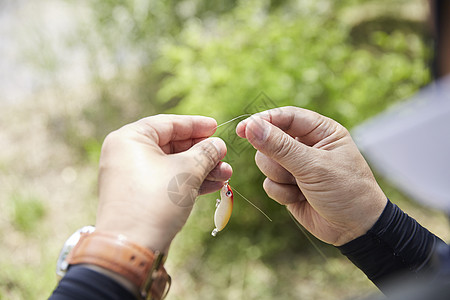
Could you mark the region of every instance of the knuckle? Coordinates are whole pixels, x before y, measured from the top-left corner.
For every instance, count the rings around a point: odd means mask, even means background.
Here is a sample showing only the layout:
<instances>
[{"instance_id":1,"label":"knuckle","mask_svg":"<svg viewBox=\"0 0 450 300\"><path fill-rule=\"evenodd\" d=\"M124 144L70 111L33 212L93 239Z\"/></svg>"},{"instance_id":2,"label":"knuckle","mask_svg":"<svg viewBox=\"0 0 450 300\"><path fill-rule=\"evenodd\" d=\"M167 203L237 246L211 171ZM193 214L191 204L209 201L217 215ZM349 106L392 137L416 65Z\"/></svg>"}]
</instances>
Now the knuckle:
<instances>
[{"instance_id":1,"label":"knuckle","mask_svg":"<svg viewBox=\"0 0 450 300\"><path fill-rule=\"evenodd\" d=\"M108 161L108 165L111 161L115 161L114 160L110 158L116 157L119 150L117 149L122 147L123 139L123 137L121 133L118 130L111 132L105 137L101 147L100 160L100 167L104 167L107 163Z\"/></svg>"},{"instance_id":2,"label":"knuckle","mask_svg":"<svg viewBox=\"0 0 450 300\"><path fill-rule=\"evenodd\" d=\"M285 134L284 133L274 145L271 152L271 156L275 158L282 159L284 159L288 157L294 153L299 151L295 145L294 140L289 136Z\"/></svg>"},{"instance_id":3,"label":"knuckle","mask_svg":"<svg viewBox=\"0 0 450 300\"><path fill-rule=\"evenodd\" d=\"M204 143L201 147L201 153L204 157L206 160L208 166L211 166L215 164L217 160L219 150L218 152L218 150L214 144L214 141L212 141L208 143Z\"/></svg>"},{"instance_id":4,"label":"knuckle","mask_svg":"<svg viewBox=\"0 0 450 300\"><path fill-rule=\"evenodd\" d=\"M105 138L102 144L101 149L100 157L102 161L102 159L114 157L122 155L126 152L129 147L129 139L133 137L128 130L122 128L117 130L110 132Z\"/></svg>"},{"instance_id":5,"label":"knuckle","mask_svg":"<svg viewBox=\"0 0 450 300\"><path fill-rule=\"evenodd\" d=\"M102 145L102 149L107 149L113 147L121 140L121 135L119 131L117 130L109 133L105 138Z\"/></svg>"}]
</instances>

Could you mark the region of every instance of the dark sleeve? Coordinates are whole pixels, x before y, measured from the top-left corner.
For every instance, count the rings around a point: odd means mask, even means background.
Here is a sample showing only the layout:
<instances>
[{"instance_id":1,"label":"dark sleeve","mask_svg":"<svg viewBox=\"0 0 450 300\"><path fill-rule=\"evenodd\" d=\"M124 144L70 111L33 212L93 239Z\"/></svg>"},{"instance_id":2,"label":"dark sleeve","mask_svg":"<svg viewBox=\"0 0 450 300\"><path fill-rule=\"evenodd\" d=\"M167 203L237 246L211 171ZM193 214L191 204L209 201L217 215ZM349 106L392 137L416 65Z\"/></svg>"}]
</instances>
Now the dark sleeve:
<instances>
[{"instance_id":1,"label":"dark sleeve","mask_svg":"<svg viewBox=\"0 0 450 300\"><path fill-rule=\"evenodd\" d=\"M445 243L410 217L394 204L389 201L386 206L378 221L365 235L337 248L359 268L363 271L372 282L384 293L389 293L389 284L392 280L407 276L422 280L440 272L433 258L436 250L438 246L447 247Z\"/></svg>"},{"instance_id":2,"label":"dark sleeve","mask_svg":"<svg viewBox=\"0 0 450 300\"><path fill-rule=\"evenodd\" d=\"M134 300L136 299L133 294L112 279L104 275L82 266L72 266L62 279L50 297L49 300L71 300L75 299L92 300Z\"/></svg>"}]
</instances>

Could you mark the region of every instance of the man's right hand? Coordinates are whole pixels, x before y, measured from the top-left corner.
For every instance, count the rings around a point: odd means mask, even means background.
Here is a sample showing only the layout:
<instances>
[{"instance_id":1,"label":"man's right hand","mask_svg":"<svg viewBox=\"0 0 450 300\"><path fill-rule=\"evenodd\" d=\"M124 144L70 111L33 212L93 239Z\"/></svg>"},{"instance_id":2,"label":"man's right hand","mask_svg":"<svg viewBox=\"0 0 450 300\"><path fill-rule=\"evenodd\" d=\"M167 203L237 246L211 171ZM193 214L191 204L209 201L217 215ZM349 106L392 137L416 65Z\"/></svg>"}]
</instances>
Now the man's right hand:
<instances>
[{"instance_id":1,"label":"man's right hand","mask_svg":"<svg viewBox=\"0 0 450 300\"><path fill-rule=\"evenodd\" d=\"M269 197L286 206L296 219L315 236L325 242L338 246L342 245L366 233L376 222L387 203L387 198L377 183L369 167L354 143L348 131L341 125L333 120L311 111L295 107L283 107L262 112L254 115L238 124L236 131L239 136L245 138L258 150L255 159L260 170L267 176L263 186Z\"/></svg>"}]
</instances>

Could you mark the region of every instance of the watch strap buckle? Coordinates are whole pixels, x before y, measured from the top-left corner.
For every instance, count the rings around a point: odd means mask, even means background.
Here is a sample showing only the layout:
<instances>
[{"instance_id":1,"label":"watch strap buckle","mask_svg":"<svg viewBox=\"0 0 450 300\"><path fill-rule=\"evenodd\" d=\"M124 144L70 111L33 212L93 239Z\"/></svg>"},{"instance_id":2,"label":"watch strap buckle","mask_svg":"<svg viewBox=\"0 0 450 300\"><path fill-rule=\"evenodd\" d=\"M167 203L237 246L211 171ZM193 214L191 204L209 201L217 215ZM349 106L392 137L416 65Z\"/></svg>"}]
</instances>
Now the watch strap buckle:
<instances>
[{"instance_id":1,"label":"watch strap buckle","mask_svg":"<svg viewBox=\"0 0 450 300\"><path fill-rule=\"evenodd\" d=\"M171 278L162 268L165 259L164 254L159 251L154 251L154 261L146 279L141 289L145 294L142 295L145 300L157 300L164 299L167 295L170 289L171 285Z\"/></svg>"}]
</instances>

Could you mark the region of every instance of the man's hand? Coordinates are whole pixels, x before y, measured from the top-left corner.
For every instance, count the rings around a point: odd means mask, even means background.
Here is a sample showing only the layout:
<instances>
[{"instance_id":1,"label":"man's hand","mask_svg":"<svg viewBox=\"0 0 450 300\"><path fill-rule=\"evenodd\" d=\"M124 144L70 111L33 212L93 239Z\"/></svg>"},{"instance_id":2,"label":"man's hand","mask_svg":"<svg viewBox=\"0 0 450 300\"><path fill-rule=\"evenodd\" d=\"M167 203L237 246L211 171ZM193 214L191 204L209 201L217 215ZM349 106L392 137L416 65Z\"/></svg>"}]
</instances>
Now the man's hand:
<instances>
[{"instance_id":1,"label":"man's hand","mask_svg":"<svg viewBox=\"0 0 450 300\"><path fill-rule=\"evenodd\" d=\"M226 145L220 138L209 138L215 131L217 124L215 120L207 117L193 116L157 115L127 125L107 136L102 147L99 176L99 203L96 226L98 230L123 234L132 240L152 250L158 250L167 253L170 243L186 222L196 198L200 194L208 193L219 190L225 181L231 177L232 171L228 164L220 162L226 154Z\"/></svg>"},{"instance_id":2,"label":"man's hand","mask_svg":"<svg viewBox=\"0 0 450 300\"><path fill-rule=\"evenodd\" d=\"M238 124L236 131L239 136L245 138L258 150L255 159L259 168L267 177L263 186L269 197L286 206L298 221L317 238L336 246L342 245L364 234L373 226L385 207L387 199L375 179L369 167L354 143L348 131L335 121L308 110L295 107L283 107L256 114Z\"/></svg>"}]
</instances>

